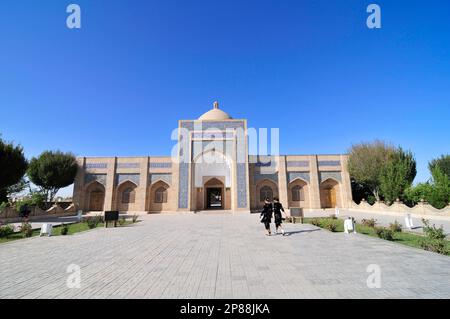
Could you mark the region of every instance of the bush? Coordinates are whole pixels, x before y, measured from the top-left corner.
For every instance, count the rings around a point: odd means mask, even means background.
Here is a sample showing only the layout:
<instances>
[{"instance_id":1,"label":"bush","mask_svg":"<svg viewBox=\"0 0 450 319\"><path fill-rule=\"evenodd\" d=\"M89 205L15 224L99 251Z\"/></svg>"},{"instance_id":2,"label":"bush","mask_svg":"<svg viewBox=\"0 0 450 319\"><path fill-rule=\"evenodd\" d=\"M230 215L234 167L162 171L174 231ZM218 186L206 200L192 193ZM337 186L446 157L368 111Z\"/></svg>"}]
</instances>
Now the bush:
<instances>
[{"instance_id":1,"label":"bush","mask_svg":"<svg viewBox=\"0 0 450 319\"><path fill-rule=\"evenodd\" d=\"M4 226L0 226L0 238L6 238L14 233L14 227L11 225L6 225Z\"/></svg>"},{"instance_id":2,"label":"bush","mask_svg":"<svg viewBox=\"0 0 450 319\"><path fill-rule=\"evenodd\" d=\"M125 225L126 221L126 218L125 217L121 217L119 220L119 225L121 226Z\"/></svg>"},{"instance_id":3,"label":"bush","mask_svg":"<svg viewBox=\"0 0 450 319\"><path fill-rule=\"evenodd\" d=\"M374 228L376 224L376 220L372 218L373 219L363 219L361 220L361 224L365 226Z\"/></svg>"},{"instance_id":4,"label":"bush","mask_svg":"<svg viewBox=\"0 0 450 319\"><path fill-rule=\"evenodd\" d=\"M320 219L315 218L311 220L311 224L315 226L320 227L321 225L320 221L318 220Z\"/></svg>"},{"instance_id":5,"label":"bush","mask_svg":"<svg viewBox=\"0 0 450 319\"><path fill-rule=\"evenodd\" d=\"M393 241L394 238L393 237L394 232L390 229L382 227L378 227L374 229L378 237L385 240L392 241Z\"/></svg>"},{"instance_id":6,"label":"bush","mask_svg":"<svg viewBox=\"0 0 450 319\"><path fill-rule=\"evenodd\" d=\"M138 221L138 217L140 217L136 214L134 214L132 218L132 222L135 223Z\"/></svg>"},{"instance_id":7,"label":"bush","mask_svg":"<svg viewBox=\"0 0 450 319\"><path fill-rule=\"evenodd\" d=\"M420 242L420 246L425 250L445 255L449 254L444 240L434 240L427 238L425 239L424 239Z\"/></svg>"},{"instance_id":8,"label":"bush","mask_svg":"<svg viewBox=\"0 0 450 319\"><path fill-rule=\"evenodd\" d=\"M90 229L93 229L97 227L99 223L101 223L103 219L102 220L102 216L98 215L97 216L91 217L87 217L86 216L85 221Z\"/></svg>"},{"instance_id":9,"label":"bush","mask_svg":"<svg viewBox=\"0 0 450 319\"><path fill-rule=\"evenodd\" d=\"M68 234L69 228L67 224L62 224L61 229L61 235L63 235L64 236Z\"/></svg>"},{"instance_id":10,"label":"bush","mask_svg":"<svg viewBox=\"0 0 450 319\"><path fill-rule=\"evenodd\" d=\"M325 228L330 231L332 232L336 232L337 226L335 223L328 223Z\"/></svg>"},{"instance_id":11,"label":"bush","mask_svg":"<svg viewBox=\"0 0 450 319\"><path fill-rule=\"evenodd\" d=\"M31 224L28 222L23 222L20 228L20 230L24 237L29 238L27 237L31 237L33 232Z\"/></svg>"},{"instance_id":12,"label":"bush","mask_svg":"<svg viewBox=\"0 0 450 319\"><path fill-rule=\"evenodd\" d=\"M329 217L330 219L337 220L338 218L335 214L331 214Z\"/></svg>"},{"instance_id":13,"label":"bush","mask_svg":"<svg viewBox=\"0 0 450 319\"><path fill-rule=\"evenodd\" d=\"M397 220L393 223L391 223L389 227L391 231L396 232L402 232L402 226Z\"/></svg>"},{"instance_id":14,"label":"bush","mask_svg":"<svg viewBox=\"0 0 450 319\"><path fill-rule=\"evenodd\" d=\"M422 223L424 224L423 230L427 238L433 240L445 240L446 236L444 229L442 225L440 226L442 227L438 228L433 224L433 226L430 226L430 224L428 220L424 219L422 219Z\"/></svg>"}]
</instances>

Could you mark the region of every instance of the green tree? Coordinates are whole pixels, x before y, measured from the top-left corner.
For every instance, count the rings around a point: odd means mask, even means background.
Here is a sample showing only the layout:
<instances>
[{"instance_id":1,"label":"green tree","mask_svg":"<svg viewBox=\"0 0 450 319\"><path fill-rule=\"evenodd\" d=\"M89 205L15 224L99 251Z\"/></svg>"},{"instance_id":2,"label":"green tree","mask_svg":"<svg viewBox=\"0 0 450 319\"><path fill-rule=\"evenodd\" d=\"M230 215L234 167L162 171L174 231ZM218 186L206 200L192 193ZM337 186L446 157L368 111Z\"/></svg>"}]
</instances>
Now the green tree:
<instances>
[{"instance_id":1,"label":"green tree","mask_svg":"<svg viewBox=\"0 0 450 319\"><path fill-rule=\"evenodd\" d=\"M427 200L434 208L441 209L447 206L450 202L450 178L445 174L442 171L439 167L436 167L431 170L432 176L432 191L427 199Z\"/></svg>"},{"instance_id":2,"label":"green tree","mask_svg":"<svg viewBox=\"0 0 450 319\"><path fill-rule=\"evenodd\" d=\"M379 178L380 188L380 193L387 203L392 203L397 199L404 200L404 193L407 188L411 186L414 179L417 173L416 166L416 162L413 155L410 151L405 151L400 147L392 153L383 167Z\"/></svg>"},{"instance_id":3,"label":"green tree","mask_svg":"<svg viewBox=\"0 0 450 319\"><path fill-rule=\"evenodd\" d=\"M378 201L380 198L379 190L380 186L380 177L383 171L385 165L391 155L396 150L393 146L382 141L376 140L377 141L367 143L365 142L358 144L352 145L349 151L348 168L351 178L368 188Z\"/></svg>"},{"instance_id":4,"label":"green tree","mask_svg":"<svg viewBox=\"0 0 450 319\"><path fill-rule=\"evenodd\" d=\"M447 176L450 178L450 155L442 155L440 158L434 159L430 162L428 166L430 171L432 171L437 167Z\"/></svg>"},{"instance_id":5,"label":"green tree","mask_svg":"<svg viewBox=\"0 0 450 319\"><path fill-rule=\"evenodd\" d=\"M51 203L58 191L62 188L70 185L74 182L78 167L75 156L70 153L65 153L58 151L44 151L39 157L31 159L27 175L33 183L38 186L48 202Z\"/></svg>"},{"instance_id":6,"label":"green tree","mask_svg":"<svg viewBox=\"0 0 450 319\"><path fill-rule=\"evenodd\" d=\"M20 146L16 146L11 143L8 143L0 139L0 202L6 202L9 194L9 188L19 182L22 178L27 170L28 164L23 152L23 148Z\"/></svg>"},{"instance_id":7,"label":"green tree","mask_svg":"<svg viewBox=\"0 0 450 319\"><path fill-rule=\"evenodd\" d=\"M430 197L430 195L433 191L433 187L434 186L429 183L420 183L415 186L411 186L405 190L404 195L405 199L411 207L423 200L428 201Z\"/></svg>"}]
</instances>

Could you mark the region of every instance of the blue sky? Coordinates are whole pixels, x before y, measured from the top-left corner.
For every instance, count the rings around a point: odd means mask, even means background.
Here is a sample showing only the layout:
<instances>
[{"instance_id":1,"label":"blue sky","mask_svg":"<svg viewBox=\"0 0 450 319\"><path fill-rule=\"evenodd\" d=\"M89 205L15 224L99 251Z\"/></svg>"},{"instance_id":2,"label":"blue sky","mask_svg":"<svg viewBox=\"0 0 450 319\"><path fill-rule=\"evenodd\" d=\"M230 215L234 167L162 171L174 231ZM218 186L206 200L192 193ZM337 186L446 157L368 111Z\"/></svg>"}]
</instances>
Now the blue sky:
<instances>
[{"instance_id":1,"label":"blue sky","mask_svg":"<svg viewBox=\"0 0 450 319\"><path fill-rule=\"evenodd\" d=\"M244 0L234 1L175 1L101 0L43 1L3 0L0 5L0 132L3 138L22 144L29 158L47 149L57 149L87 156L111 156L169 155L173 145L170 136L179 119L193 119L210 109L214 100L219 100L221 108L236 118L247 118L251 127L280 127L280 149L283 154L345 153L352 143L376 139L383 139L413 151L418 161L417 182L428 179L427 161L450 151L450 2L445 0L395 1L324 0L282 1ZM375 2L382 7L382 29L372 31L366 27L366 6ZM66 27L66 5L78 3L82 10L82 30L71 30Z\"/></svg>"}]
</instances>

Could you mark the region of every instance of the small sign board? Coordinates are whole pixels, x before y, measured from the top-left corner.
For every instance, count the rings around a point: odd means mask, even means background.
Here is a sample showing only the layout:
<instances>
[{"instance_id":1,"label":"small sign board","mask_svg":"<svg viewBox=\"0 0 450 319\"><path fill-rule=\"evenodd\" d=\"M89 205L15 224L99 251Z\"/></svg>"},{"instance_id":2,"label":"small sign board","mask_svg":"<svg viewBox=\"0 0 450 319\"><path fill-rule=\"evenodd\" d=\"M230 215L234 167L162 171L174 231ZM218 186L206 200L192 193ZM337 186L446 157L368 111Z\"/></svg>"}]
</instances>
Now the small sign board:
<instances>
[{"instance_id":1,"label":"small sign board","mask_svg":"<svg viewBox=\"0 0 450 319\"><path fill-rule=\"evenodd\" d=\"M111 222L113 222L115 227L117 226L117 222L119 219L119 211L105 211L104 219L105 221L105 227L108 227L108 223Z\"/></svg>"}]
</instances>

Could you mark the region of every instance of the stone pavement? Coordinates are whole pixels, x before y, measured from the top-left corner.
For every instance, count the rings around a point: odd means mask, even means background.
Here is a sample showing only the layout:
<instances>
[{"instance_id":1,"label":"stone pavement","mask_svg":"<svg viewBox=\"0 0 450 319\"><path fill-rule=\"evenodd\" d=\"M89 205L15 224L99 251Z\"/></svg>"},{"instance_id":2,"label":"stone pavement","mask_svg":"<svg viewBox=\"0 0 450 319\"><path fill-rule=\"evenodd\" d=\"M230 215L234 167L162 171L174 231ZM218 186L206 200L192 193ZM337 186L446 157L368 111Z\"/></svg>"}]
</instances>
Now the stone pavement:
<instances>
[{"instance_id":1,"label":"stone pavement","mask_svg":"<svg viewBox=\"0 0 450 319\"><path fill-rule=\"evenodd\" d=\"M266 236L256 214L196 214L151 215L143 216L143 221L131 226L105 229L101 228L69 236L32 238L0 245L0 298L450 298L450 258L436 254L361 235L348 235L321 230L311 225L285 224L288 236ZM71 263L81 267L81 288L67 288L68 277L67 268ZM368 276L367 267L372 264L379 265L381 272L381 288L368 288L367 281Z\"/></svg>"}]
</instances>

